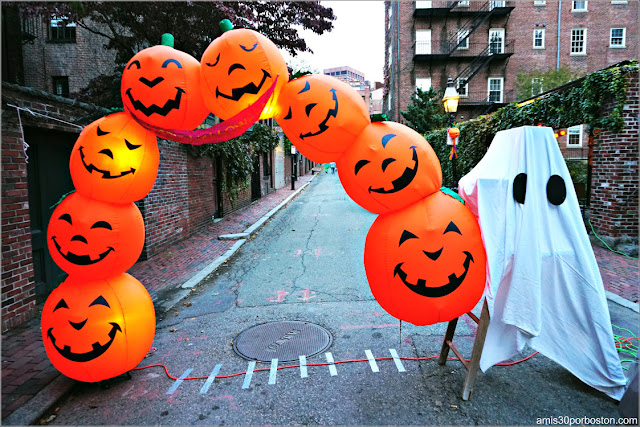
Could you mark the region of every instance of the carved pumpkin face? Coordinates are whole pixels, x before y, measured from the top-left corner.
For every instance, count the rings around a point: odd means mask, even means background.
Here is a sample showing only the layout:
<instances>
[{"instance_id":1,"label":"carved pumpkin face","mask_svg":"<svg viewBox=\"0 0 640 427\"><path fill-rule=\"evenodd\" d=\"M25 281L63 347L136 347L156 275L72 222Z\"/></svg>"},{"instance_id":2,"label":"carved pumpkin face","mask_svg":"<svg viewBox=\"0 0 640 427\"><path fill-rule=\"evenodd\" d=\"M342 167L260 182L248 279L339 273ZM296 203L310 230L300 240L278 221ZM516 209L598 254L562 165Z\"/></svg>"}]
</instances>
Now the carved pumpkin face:
<instances>
[{"instance_id":1,"label":"carved pumpkin face","mask_svg":"<svg viewBox=\"0 0 640 427\"><path fill-rule=\"evenodd\" d=\"M260 119L267 119L273 117L273 106L282 87L288 79L288 72L286 63L274 43L258 32L248 29L234 29L225 32L208 46L203 55L201 63L201 73L203 81L203 96L208 107L215 115L225 120L235 115L255 102L273 83L277 75L278 80L274 93L261 114Z\"/></svg>"},{"instance_id":2,"label":"carved pumpkin face","mask_svg":"<svg viewBox=\"0 0 640 427\"><path fill-rule=\"evenodd\" d=\"M288 82L283 88L279 98L276 119L289 139L305 157L315 162L322 163L334 161L354 142L356 138L370 122L367 106L356 90L345 83L333 77L324 75L306 75Z\"/></svg>"},{"instance_id":3,"label":"carved pumpkin face","mask_svg":"<svg viewBox=\"0 0 640 427\"><path fill-rule=\"evenodd\" d=\"M336 162L340 172L339 176L345 190L354 201L364 208L374 213L384 213L403 208L439 190L442 185L442 174L439 161L433 149L422 136L407 126L394 122L377 122L371 124L364 129L353 144Z\"/></svg>"},{"instance_id":4,"label":"carved pumpkin face","mask_svg":"<svg viewBox=\"0 0 640 427\"><path fill-rule=\"evenodd\" d=\"M147 195L154 185L159 165L159 154L157 140L154 134L146 130L126 113L122 112L109 115L98 120L85 127L75 144L70 159L70 171L75 188L86 196L99 200L117 203L128 203L141 199Z\"/></svg>"},{"instance_id":5,"label":"carved pumpkin face","mask_svg":"<svg viewBox=\"0 0 640 427\"><path fill-rule=\"evenodd\" d=\"M486 276L486 256L477 220L469 209L457 200L441 192L437 192L404 209L379 216L369 230L365 245L364 261L366 273L372 293L380 305L391 315L419 326L448 321L473 309L483 293Z\"/></svg>"},{"instance_id":6,"label":"carved pumpkin face","mask_svg":"<svg viewBox=\"0 0 640 427\"><path fill-rule=\"evenodd\" d=\"M164 45L159 45L143 49L131 58L125 67L121 80L121 95L125 108L139 119L152 125L165 129L192 130L201 124L209 113L202 97L200 78L200 63L189 54Z\"/></svg>"},{"instance_id":7,"label":"carved pumpkin face","mask_svg":"<svg viewBox=\"0 0 640 427\"><path fill-rule=\"evenodd\" d=\"M124 273L117 276L101 280L85 280L71 276L50 294L44 305L41 320L42 337L47 354L54 367L66 376L80 381L95 382L118 376L134 368L144 357L151 347L155 332L155 314L152 301L144 286L130 275Z\"/></svg>"},{"instance_id":8,"label":"carved pumpkin face","mask_svg":"<svg viewBox=\"0 0 640 427\"><path fill-rule=\"evenodd\" d=\"M143 248L145 232L142 215L135 204L113 204L89 199L76 191L64 199L54 210L48 226L47 237L48 249L55 263L67 273L82 278L103 278L122 273L131 267L137 260Z\"/></svg>"}]
</instances>

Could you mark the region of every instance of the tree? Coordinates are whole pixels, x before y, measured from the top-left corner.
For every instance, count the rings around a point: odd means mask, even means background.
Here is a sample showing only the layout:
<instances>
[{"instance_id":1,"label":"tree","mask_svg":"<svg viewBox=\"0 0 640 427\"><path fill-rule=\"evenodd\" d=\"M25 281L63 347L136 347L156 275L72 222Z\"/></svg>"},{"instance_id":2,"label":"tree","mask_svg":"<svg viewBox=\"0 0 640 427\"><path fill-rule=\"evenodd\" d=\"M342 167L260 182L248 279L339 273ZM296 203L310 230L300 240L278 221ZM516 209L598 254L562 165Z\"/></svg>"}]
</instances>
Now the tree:
<instances>
[{"instance_id":1,"label":"tree","mask_svg":"<svg viewBox=\"0 0 640 427\"><path fill-rule=\"evenodd\" d=\"M400 112L404 118L409 121L409 126L419 133L423 134L448 125L448 118L446 114L441 100L442 94L431 87L427 91L417 88L415 93L411 96L409 105L407 107L407 111Z\"/></svg>"},{"instance_id":2,"label":"tree","mask_svg":"<svg viewBox=\"0 0 640 427\"><path fill-rule=\"evenodd\" d=\"M515 84L516 92L516 99L523 100L560 86L572 80L576 79L578 75L570 69L565 67L561 67L557 69L550 69L545 71L536 69L530 72L522 72L517 75Z\"/></svg>"},{"instance_id":3,"label":"tree","mask_svg":"<svg viewBox=\"0 0 640 427\"><path fill-rule=\"evenodd\" d=\"M183 1L169 2L134 2L106 1L108 2L19 3L23 10L32 14L53 14L86 30L102 36L107 40L106 47L116 51L116 72L111 76L103 76L93 81L80 95L84 100L108 107L121 106L119 90L114 90L112 82L120 77L125 64L137 52L147 47L159 44L162 33L172 33L175 38L175 48L188 53L199 60L210 42L222 33L218 25L221 20L228 19L237 27L246 27L260 32L280 47L294 55L298 52L311 51L300 36L299 29L309 29L318 34L331 30L335 19L332 9L322 6L319 1L298 2L294 1L271 2L267 1L255 2L249 1L227 2L210 1L206 2Z\"/></svg>"}]
</instances>

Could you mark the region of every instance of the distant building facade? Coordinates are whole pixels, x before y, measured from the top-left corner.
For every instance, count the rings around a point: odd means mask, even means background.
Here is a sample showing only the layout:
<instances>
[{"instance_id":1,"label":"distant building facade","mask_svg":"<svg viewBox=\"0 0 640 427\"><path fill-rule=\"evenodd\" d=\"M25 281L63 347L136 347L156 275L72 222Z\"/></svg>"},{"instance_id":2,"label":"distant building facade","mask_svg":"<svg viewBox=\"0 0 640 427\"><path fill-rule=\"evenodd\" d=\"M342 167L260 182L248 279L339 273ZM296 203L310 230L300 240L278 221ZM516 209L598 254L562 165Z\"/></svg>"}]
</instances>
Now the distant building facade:
<instances>
[{"instance_id":1,"label":"distant building facade","mask_svg":"<svg viewBox=\"0 0 640 427\"><path fill-rule=\"evenodd\" d=\"M323 74L331 76L343 81L351 86L358 91L358 92L367 106L370 114L374 114L372 112L374 108L371 103L372 103L370 82L365 79L364 73L347 66L337 67L325 69L323 70Z\"/></svg>"}]
</instances>

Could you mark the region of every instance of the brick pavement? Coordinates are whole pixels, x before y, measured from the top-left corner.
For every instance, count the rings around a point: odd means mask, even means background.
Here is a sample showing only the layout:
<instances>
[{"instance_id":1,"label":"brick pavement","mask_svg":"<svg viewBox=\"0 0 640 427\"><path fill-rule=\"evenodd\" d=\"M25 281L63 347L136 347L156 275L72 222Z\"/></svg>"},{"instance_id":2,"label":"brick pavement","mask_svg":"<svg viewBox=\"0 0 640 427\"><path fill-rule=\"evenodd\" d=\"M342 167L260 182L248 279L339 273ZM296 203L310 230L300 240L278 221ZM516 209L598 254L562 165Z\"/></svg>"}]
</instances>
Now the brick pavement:
<instances>
[{"instance_id":1,"label":"brick pavement","mask_svg":"<svg viewBox=\"0 0 640 427\"><path fill-rule=\"evenodd\" d=\"M232 246L234 242L217 240L218 235L242 232L294 192L287 187L268 195L251 205L227 216L220 221L206 228L148 260L138 263L128 271L146 286L156 304L162 296L186 282L189 278ZM47 359L40 333L39 316L31 321L2 335L2 419L7 417L60 375ZM614 253L594 245L594 250L606 289L632 302L638 302L638 261ZM296 184L296 189L311 179L311 174L303 177Z\"/></svg>"}]
</instances>

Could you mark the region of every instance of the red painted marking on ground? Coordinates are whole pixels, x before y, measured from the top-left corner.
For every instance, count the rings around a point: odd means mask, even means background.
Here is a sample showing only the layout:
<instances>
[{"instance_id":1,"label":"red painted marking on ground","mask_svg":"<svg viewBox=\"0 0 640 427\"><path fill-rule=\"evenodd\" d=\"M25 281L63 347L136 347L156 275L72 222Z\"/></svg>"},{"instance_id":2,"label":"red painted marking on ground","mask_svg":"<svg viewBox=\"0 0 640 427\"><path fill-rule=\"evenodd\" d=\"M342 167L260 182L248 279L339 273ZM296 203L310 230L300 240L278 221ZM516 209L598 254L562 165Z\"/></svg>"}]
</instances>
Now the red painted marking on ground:
<instances>
[{"instance_id":1,"label":"red painted marking on ground","mask_svg":"<svg viewBox=\"0 0 640 427\"><path fill-rule=\"evenodd\" d=\"M322 250L321 248L317 248L314 252L316 257L319 257L321 254Z\"/></svg>"},{"instance_id":2,"label":"red painted marking on ground","mask_svg":"<svg viewBox=\"0 0 640 427\"><path fill-rule=\"evenodd\" d=\"M409 345L413 345L413 341L411 337L412 336L408 336L406 337L405 337L403 341L404 343Z\"/></svg>"},{"instance_id":3,"label":"red painted marking on ground","mask_svg":"<svg viewBox=\"0 0 640 427\"><path fill-rule=\"evenodd\" d=\"M299 247L296 251L296 256L300 256L302 253L302 251Z\"/></svg>"},{"instance_id":4,"label":"red painted marking on ground","mask_svg":"<svg viewBox=\"0 0 640 427\"><path fill-rule=\"evenodd\" d=\"M284 301L285 300L285 296L289 294L289 292L282 290L278 290L280 291L276 291L276 296L267 298L270 302L274 302L279 303Z\"/></svg>"},{"instance_id":5,"label":"red painted marking on ground","mask_svg":"<svg viewBox=\"0 0 640 427\"><path fill-rule=\"evenodd\" d=\"M394 327L398 327L400 326L399 322L398 324L390 324L370 325L345 325L341 326L341 329L345 330L350 329L360 329L371 328L375 329L380 328Z\"/></svg>"},{"instance_id":6,"label":"red painted marking on ground","mask_svg":"<svg viewBox=\"0 0 640 427\"><path fill-rule=\"evenodd\" d=\"M315 297L315 292L310 290L308 289L310 288L306 288L303 290L299 291L302 295L302 296L297 298L298 300L307 301Z\"/></svg>"},{"instance_id":7,"label":"red painted marking on ground","mask_svg":"<svg viewBox=\"0 0 640 427\"><path fill-rule=\"evenodd\" d=\"M233 396L229 395L222 395L224 396L212 397L211 400L226 400L228 403L231 409L236 410L239 408L235 405L235 400Z\"/></svg>"}]
</instances>

